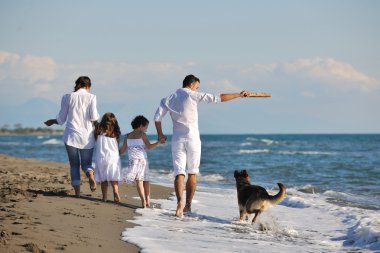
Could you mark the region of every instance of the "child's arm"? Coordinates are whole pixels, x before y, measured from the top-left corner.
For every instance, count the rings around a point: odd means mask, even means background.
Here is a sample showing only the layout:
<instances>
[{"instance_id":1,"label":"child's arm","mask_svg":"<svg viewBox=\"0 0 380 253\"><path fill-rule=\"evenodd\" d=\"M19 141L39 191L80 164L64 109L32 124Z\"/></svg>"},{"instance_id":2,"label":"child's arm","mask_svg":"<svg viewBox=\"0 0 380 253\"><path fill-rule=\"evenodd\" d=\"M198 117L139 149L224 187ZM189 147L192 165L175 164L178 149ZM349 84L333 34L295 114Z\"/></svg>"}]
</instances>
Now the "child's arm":
<instances>
[{"instance_id":1,"label":"child's arm","mask_svg":"<svg viewBox=\"0 0 380 253\"><path fill-rule=\"evenodd\" d=\"M143 133L142 138L146 147L151 150L152 149L156 148L160 143L159 141L153 142L155 143L150 143L150 142L147 137L145 133Z\"/></svg>"},{"instance_id":2,"label":"child's arm","mask_svg":"<svg viewBox=\"0 0 380 253\"><path fill-rule=\"evenodd\" d=\"M123 154L127 148L127 135L125 135L123 144L119 151L119 154Z\"/></svg>"}]
</instances>

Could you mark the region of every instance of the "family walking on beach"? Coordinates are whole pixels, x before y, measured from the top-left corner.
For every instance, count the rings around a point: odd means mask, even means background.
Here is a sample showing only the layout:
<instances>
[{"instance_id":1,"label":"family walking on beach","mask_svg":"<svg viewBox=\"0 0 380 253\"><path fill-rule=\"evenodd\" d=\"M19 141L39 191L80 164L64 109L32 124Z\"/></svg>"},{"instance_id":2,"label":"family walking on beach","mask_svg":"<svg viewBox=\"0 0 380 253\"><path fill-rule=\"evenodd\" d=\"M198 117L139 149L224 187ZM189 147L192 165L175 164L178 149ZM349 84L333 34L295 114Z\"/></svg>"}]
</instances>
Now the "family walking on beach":
<instances>
[{"instance_id":1,"label":"family walking on beach","mask_svg":"<svg viewBox=\"0 0 380 253\"><path fill-rule=\"evenodd\" d=\"M97 183L100 183L104 202L107 200L107 194L108 184L112 185L115 202L120 202L120 197L118 191L118 187L121 182L135 183L140 197L142 207L150 207L149 165L147 157L146 148L153 149L166 142L167 138L163 133L161 121L168 111L172 119L173 131L171 145L174 176L174 185L177 201L176 216L182 216L184 212L191 212L191 204L196 190L197 178L199 171L201 155L201 142L198 127L198 104L202 102L211 103L225 102L238 98L250 97L271 96L265 93L261 94L245 91L234 93L215 95L198 91L201 81L193 75L187 75L183 81L183 86L167 97L162 99L154 117L158 138L156 142L150 143L146 134L149 124L148 119L141 115L134 118L131 124L133 131L125 135L121 148L119 148L121 134L119 125L115 115L110 112L106 112L98 124L99 117L96 96L90 93L91 81L89 77L83 76L79 77L75 83L74 92L64 95L61 102L61 108L56 118L48 120L44 123L48 126L55 124L62 125L66 122L63 139L67 152L70 165L71 183L75 191L76 196L80 197L80 167L88 178L91 191L96 191ZM122 170L120 156L128 149L129 162L126 171ZM95 169L92 165L93 150L96 145ZM183 196L186 175L186 199L184 203Z\"/></svg>"}]
</instances>

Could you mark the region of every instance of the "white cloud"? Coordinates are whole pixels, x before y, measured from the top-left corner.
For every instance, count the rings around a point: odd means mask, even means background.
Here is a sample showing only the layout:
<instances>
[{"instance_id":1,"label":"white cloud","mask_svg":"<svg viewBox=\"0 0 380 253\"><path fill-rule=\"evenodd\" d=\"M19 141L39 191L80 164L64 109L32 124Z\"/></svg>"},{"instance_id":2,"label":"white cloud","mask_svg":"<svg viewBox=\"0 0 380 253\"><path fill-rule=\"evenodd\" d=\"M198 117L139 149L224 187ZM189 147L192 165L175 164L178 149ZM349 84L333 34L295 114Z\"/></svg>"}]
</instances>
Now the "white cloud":
<instances>
[{"instance_id":1,"label":"white cloud","mask_svg":"<svg viewBox=\"0 0 380 253\"><path fill-rule=\"evenodd\" d=\"M352 65L330 58L318 58L306 59L298 59L294 62L288 63L258 64L247 66L239 66L235 65L231 66L226 65L222 67L226 71L236 71L240 77L247 78L254 81L264 81L286 82L288 79L294 81L295 79L302 80L302 84L308 82L331 86L335 88L344 90L351 89L358 89L361 91L369 91L380 88L380 81L370 77L364 73L356 69Z\"/></svg>"},{"instance_id":2,"label":"white cloud","mask_svg":"<svg viewBox=\"0 0 380 253\"><path fill-rule=\"evenodd\" d=\"M364 91L367 91L374 88L379 85L378 81L355 69L352 65L342 62L336 60L331 58L326 59L320 58L315 58L313 59L299 59L292 63L288 63L283 65L284 72L291 75L299 75L307 77L307 78L320 80L332 84L336 84L340 85L344 88L344 85L358 88Z\"/></svg>"},{"instance_id":3,"label":"white cloud","mask_svg":"<svg viewBox=\"0 0 380 253\"><path fill-rule=\"evenodd\" d=\"M210 92L212 93L223 92L238 92L244 89L242 88L234 82L230 80L224 79L225 80L215 81L209 81L204 84L205 87L210 88Z\"/></svg>"},{"instance_id":4,"label":"white cloud","mask_svg":"<svg viewBox=\"0 0 380 253\"><path fill-rule=\"evenodd\" d=\"M272 74L278 68L279 64L275 64L277 63L273 64L255 64L250 66L244 67L240 70L240 72L242 75L253 74L257 76Z\"/></svg>"},{"instance_id":5,"label":"white cloud","mask_svg":"<svg viewBox=\"0 0 380 253\"><path fill-rule=\"evenodd\" d=\"M20 58L20 56L16 54L12 54L4 51L0 51L0 64L3 64L8 61L9 62L12 64L13 64L19 60Z\"/></svg>"},{"instance_id":6,"label":"white cloud","mask_svg":"<svg viewBox=\"0 0 380 253\"><path fill-rule=\"evenodd\" d=\"M70 77L77 77L81 75L86 75L90 77L93 84L93 88L104 100L115 102L125 101L126 99L135 100L142 97L147 98L154 96L165 96L165 89L171 90L179 87L181 80L177 77L182 77L186 71L187 66L178 64L155 63L145 64L130 64L122 63L118 64L110 63L98 63L94 63L79 65L60 65L60 72L63 76Z\"/></svg>"},{"instance_id":7,"label":"white cloud","mask_svg":"<svg viewBox=\"0 0 380 253\"><path fill-rule=\"evenodd\" d=\"M21 56L17 54L13 54L8 52L0 51L0 80L7 79L20 80L27 81L33 83L39 81L50 81L55 79L57 74L57 66L53 59L49 57L43 57L33 56L29 55Z\"/></svg>"},{"instance_id":8,"label":"white cloud","mask_svg":"<svg viewBox=\"0 0 380 253\"><path fill-rule=\"evenodd\" d=\"M368 91L378 89L380 85L379 81L366 75L349 64L330 58L299 59L290 63L282 63L243 65L204 66L194 62L187 62L182 64L160 63L136 64L99 62L84 64L56 64L51 57L40 57L29 55L21 55L8 52L0 51L0 87L3 99L9 101L13 95L15 101L19 95L19 100L39 96L56 100L60 98L63 94L72 90L74 86L74 82L78 76L87 75L92 79L96 93L107 103L122 102L127 99L136 100L141 98L152 99L165 96L170 92L181 86L182 81L185 75L191 73L203 73L199 76L202 81L202 90L213 93L222 92L236 92L244 89L261 90L283 93L290 87L303 97L315 97L321 90L330 91L332 86L339 91L343 90ZM6 85L11 85L16 88L11 95L10 91L5 92ZM292 86L280 85L286 83Z\"/></svg>"},{"instance_id":9,"label":"white cloud","mask_svg":"<svg viewBox=\"0 0 380 253\"><path fill-rule=\"evenodd\" d=\"M57 64L51 57L40 57L29 55L22 55L0 51L0 105L5 106L21 104L35 97L43 97L54 101L58 106L62 95L73 90L75 80L82 75L88 75L93 83L93 92L98 96L99 110L103 113L109 110L117 113L124 125L128 130L130 118L134 115L141 114L152 117L160 99L181 86L185 74L193 73L201 79L201 90L213 93L224 92L236 92L246 89L256 91L265 91L273 94L273 98L264 102L262 109L262 115L266 113L277 120L292 118L295 113L305 113L302 117L309 118L312 112L326 111L319 108L327 102L330 115L342 113L339 108L351 108L352 112L356 110L358 115L368 115L369 120L377 116L374 108L378 107L380 82L355 68L351 64L328 58L298 59L293 62L283 63L243 65L226 65L212 66L189 62L181 64L161 63L139 64L97 62L84 64ZM230 103L227 107L249 112L257 108L258 103ZM216 118L206 116L209 112L204 109L204 124ZM354 95L360 109L352 105ZM373 91L369 97L367 93L358 94L362 91ZM216 121L221 124L225 123Z\"/></svg>"},{"instance_id":10,"label":"white cloud","mask_svg":"<svg viewBox=\"0 0 380 253\"><path fill-rule=\"evenodd\" d=\"M333 79L353 81L362 82L369 82L371 79L364 74L354 69L351 65L337 61L331 58L326 59L318 58L312 59L298 59L295 63L285 64L284 67L285 71L289 73L303 72L308 74L309 76L322 79Z\"/></svg>"}]
</instances>

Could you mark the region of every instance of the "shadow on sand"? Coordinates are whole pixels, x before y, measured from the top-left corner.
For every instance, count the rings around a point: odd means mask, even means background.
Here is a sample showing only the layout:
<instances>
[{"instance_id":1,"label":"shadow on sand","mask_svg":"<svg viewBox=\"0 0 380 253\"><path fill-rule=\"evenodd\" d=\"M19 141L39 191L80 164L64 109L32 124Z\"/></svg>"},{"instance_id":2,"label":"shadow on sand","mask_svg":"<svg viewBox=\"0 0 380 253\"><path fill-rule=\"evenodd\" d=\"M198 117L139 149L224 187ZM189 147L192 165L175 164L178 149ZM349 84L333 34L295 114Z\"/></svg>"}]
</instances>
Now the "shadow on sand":
<instances>
[{"instance_id":1,"label":"shadow on sand","mask_svg":"<svg viewBox=\"0 0 380 253\"><path fill-rule=\"evenodd\" d=\"M70 195L68 190L43 190L39 189L37 190L31 189L29 189L26 191L32 194L38 194L46 196L58 197L65 198L72 198L79 199L77 198L84 199L90 201L97 202L106 203L100 199L92 197L90 194L80 195L82 196L78 197L74 195ZM133 209L135 210L141 207L134 205L126 203L110 201L105 202L109 204L117 205Z\"/></svg>"}]
</instances>

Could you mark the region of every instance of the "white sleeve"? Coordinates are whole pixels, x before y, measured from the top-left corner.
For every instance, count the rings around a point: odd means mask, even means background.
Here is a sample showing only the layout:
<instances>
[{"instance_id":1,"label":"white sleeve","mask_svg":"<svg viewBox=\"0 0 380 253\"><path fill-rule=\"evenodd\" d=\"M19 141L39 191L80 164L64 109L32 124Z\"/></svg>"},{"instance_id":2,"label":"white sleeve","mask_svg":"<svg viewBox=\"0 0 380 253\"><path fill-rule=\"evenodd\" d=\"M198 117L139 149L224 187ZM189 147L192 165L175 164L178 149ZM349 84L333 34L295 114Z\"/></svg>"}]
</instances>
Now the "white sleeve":
<instances>
[{"instance_id":1,"label":"white sleeve","mask_svg":"<svg viewBox=\"0 0 380 253\"><path fill-rule=\"evenodd\" d=\"M220 95L216 95L208 93L201 92L197 92L195 93L196 99L199 102L213 103L217 103L221 102L221 100Z\"/></svg>"},{"instance_id":2,"label":"white sleeve","mask_svg":"<svg viewBox=\"0 0 380 253\"><path fill-rule=\"evenodd\" d=\"M163 120L162 119L166 114L168 110L168 109L165 104L166 99L164 99L166 98L162 99L159 106L156 111L154 118L155 123L156 122L159 121Z\"/></svg>"},{"instance_id":3,"label":"white sleeve","mask_svg":"<svg viewBox=\"0 0 380 253\"><path fill-rule=\"evenodd\" d=\"M99 115L97 109L97 100L95 94L93 98L91 101L90 108L88 109L90 109L89 113L90 111L90 120L93 121L97 121L99 119Z\"/></svg>"},{"instance_id":4,"label":"white sleeve","mask_svg":"<svg viewBox=\"0 0 380 253\"><path fill-rule=\"evenodd\" d=\"M65 122L67 118L69 106L69 94L67 94L63 96L61 102L61 108L58 115L57 114L56 119L59 125L63 125Z\"/></svg>"}]
</instances>

